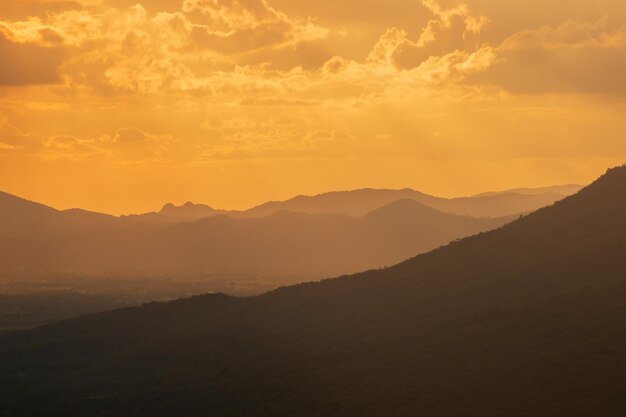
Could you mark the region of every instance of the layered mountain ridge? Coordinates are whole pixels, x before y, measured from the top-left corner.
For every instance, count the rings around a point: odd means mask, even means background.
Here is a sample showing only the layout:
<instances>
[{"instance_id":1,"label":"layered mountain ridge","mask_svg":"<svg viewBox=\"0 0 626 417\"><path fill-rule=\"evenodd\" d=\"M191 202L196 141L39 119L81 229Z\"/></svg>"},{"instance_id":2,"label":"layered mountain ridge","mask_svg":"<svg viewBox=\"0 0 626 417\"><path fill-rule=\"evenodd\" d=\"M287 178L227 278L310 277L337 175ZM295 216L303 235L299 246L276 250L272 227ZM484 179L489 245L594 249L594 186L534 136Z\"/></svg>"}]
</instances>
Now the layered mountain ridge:
<instances>
[{"instance_id":1,"label":"layered mountain ridge","mask_svg":"<svg viewBox=\"0 0 626 417\"><path fill-rule=\"evenodd\" d=\"M67 415L140 416L144 415L279 416L410 416L419 415L460 417L531 415L540 417L611 416L626 413L626 362L626 194L626 166L614 169L575 195L493 231L475 235L392 267L321 282L287 287L257 297L242 299L219 295L205 296L84 317L0 338L0 400L6 414L19 409L21 415Z\"/></svg>"}]
</instances>

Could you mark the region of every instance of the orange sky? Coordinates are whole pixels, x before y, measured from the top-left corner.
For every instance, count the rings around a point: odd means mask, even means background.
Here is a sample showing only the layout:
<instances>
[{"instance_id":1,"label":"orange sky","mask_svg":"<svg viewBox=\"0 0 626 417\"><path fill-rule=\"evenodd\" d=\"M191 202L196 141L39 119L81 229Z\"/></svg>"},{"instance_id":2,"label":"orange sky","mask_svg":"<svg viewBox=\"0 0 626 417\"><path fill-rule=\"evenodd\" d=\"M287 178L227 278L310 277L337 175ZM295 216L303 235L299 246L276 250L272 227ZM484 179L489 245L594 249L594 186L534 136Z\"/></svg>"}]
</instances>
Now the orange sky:
<instances>
[{"instance_id":1,"label":"orange sky","mask_svg":"<svg viewBox=\"0 0 626 417\"><path fill-rule=\"evenodd\" d=\"M79 207L115 213L150 211L167 202L199 201L221 208L242 208L271 199L283 199L296 194L365 187L413 188L439 195L462 195L497 189L567 183L585 183L626 159L626 7L624 0L466 0L316 0L13 0L0 2L0 189L62 208Z\"/></svg>"}]
</instances>

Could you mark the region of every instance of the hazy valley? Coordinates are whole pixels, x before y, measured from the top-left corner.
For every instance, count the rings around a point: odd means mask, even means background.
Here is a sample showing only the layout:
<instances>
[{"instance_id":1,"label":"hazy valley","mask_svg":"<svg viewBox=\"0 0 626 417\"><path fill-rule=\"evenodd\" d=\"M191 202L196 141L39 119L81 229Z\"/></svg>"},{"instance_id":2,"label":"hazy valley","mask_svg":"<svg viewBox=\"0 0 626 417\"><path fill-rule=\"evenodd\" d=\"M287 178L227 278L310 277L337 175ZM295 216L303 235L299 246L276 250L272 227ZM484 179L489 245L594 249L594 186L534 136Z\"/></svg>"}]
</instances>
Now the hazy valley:
<instances>
[{"instance_id":1,"label":"hazy valley","mask_svg":"<svg viewBox=\"0 0 626 417\"><path fill-rule=\"evenodd\" d=\"M255 295L286 285L388 266L469 235L496 228L529 211L558 200L581 187L566 186L547 189L520 190L459 199L442 199L411 190L363 190L331 193L265 204L242 212L224 211L190 203L182 206L166 205L160 212L118 217L76 209L63 211L6 194L0 194L0 216L3 233L0 239L0 292L4 297L0 312L0 330L26 327L76 315L158 300L165 300L215 292L237 295ZM468 217L467 213L480 214L487 217Z\"/></svg>"},{"instance_id":2,"label":"hazy valley","mask_svg":"<svg viewBox=\"0 0 626 417\"><path fill-rule=\"evenodd\" d=\"M625 417L626 411L626 0L0 0L0 417Z\"/></svg>"},{"instance_id":3,"label":"hazy valley","mask_svg":"<svg viewBox=\"0 0 626 417\"><path fill-rule=\"evenodd\" d=\"M477 416L520 413L555 416L590 415L598 410L626 410L623 394L624 379L626 270L626 168L616 168L575 195L490 232L481 233L391 267L330 280L287 287L251 298L210 295L87 316L4 337L0 346L0 398L5 414L20 410L21 415L194 415L208 413L213 416L260 415L406 415ZM413 211L417 203L401 200L390 208ZM446 216L418 204L420 211L436 216ZM384 215L389 206L360 219ZM23 402L19 398L38 398L37 402ZM454 403L444 400L454 391Z\"/></svg>"}]
</instances>

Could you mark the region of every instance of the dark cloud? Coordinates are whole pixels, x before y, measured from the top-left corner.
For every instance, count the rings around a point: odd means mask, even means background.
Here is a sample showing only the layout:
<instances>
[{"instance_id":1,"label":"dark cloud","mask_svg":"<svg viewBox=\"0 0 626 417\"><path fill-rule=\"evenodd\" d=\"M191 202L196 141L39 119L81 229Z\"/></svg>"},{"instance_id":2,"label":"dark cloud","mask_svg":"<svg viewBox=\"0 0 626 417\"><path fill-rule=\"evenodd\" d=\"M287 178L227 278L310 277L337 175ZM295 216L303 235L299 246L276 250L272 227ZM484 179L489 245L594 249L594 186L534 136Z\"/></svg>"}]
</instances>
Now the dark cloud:
<instances>
[{"instance_id":1,"label":"dark cloud","mask_svg":"<svg viewBox=\"0 0 626 417\"><path fill-rule=\"evenodd\" d=\"M522 30L538 28L545 25L556 26L567 20L588 21L596 21L607 16L616 21L626 22L626 0L579 0L557 1L535 0L513 1L491 0L466 0L468 7L477 13L486 16L490 22L483 32L483 39L491 44L498 44L508 37ZM441 1L442 4L453 2L453 0Z\"/></svg>"},{"instance_id":2,"label":"dark cloud","mask_svg":"<svg viewBox=\"0 0 626 417\"><path fill-rule=\"evenodd\" d=\"M513 93L521 94L565 93L586 94L626 94L626 49L589 49L584 51L573 49L551 50L533 49L527 50L511 51L504 53L488 71L469 76L468 82L497 85Z\"/></svg>"},{"instance_id":3,"label":"dark cloud","mask_svg":"<svg viewBox=\"0 0 626 417\"><path fill-rule=\"evenodd\" d=\"M61 80L59 73L59 68L63 60L63 51L59 48L53 48L43 47L31 44L20 44L12 42L0 29L0 85L5 86L13 86L51 84L59 83Z\"/></svg>"},{"instance_id":4,"label":"dark cloud","mask_svg":"<svg viewBox=\"0 0 626 417\"><path fill-rule=\"evenodd\" d=\"M319 23L323 25L327 23L342 26L347 28L356 23L362 28L361 32L368 30L368 26L373 26L375 33L380 34L381 30L391 26L398 26L410 31L412 27L417 31L430 20L431 15L419 0L386 0L382 2L378 0L360 0L356 3L349 1L325 0L270 0L269 4L290 15L301 16L313 16L319 18Z\"/></svg>"},{"instance_id":5,"label":"dark cloud","mask_svg":"<svg viewBox=\"0 0 626 417\"><path fill-rule=\"evenodd\" d=\"M626 94L626 29L612 26L606 19L595 23L582 23L574 21L568 21L556 26L544 26L538 29L522 31L508 38L497 50L498 58L487 71L471 75L467 81L497 85L513 93L530 94L553 93L580 94Z\"/></svg>"},{"instance_id":6,"label":"dark cloud","mask_svg":"<svg viewBox=\"0 0 626 417\"><path fill-rule=\"evenodd\" d=\"M133 6L139 4L145 8L149 12L153 13L165 11L166 12L175 12L180 10L184 0L106 0L105 2L107 5L121 9L125 9Z\"/></svg>"},{"instance_id":7,"label":"dark cloud","mask_svg":"<svg viewBox=\"0 0 626 417\"><path fill-rule=\"evenodd\" d=\"M43 17L51 13L56 13L69 10L82 9L83 7L79 2L70 0L50 0L46 1L42 0L0 0L0 17L4 19L20 20L35 16Z\"/></svg>"}]
</instances>

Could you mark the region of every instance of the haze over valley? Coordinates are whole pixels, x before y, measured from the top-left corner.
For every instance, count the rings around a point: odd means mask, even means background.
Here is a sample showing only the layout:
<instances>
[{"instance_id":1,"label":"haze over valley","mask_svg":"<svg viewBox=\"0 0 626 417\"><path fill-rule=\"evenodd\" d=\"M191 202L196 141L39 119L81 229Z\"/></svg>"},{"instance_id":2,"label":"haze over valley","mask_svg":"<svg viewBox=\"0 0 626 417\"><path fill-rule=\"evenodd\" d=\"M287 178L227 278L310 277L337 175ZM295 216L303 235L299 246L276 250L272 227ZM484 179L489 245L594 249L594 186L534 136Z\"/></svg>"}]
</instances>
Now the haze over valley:
<instances>
[{"instance_id":1,"label":"haze over valley","mask_svg":"<svg viewBox=\"0 0 626 417\"><path fill-rule=\"evenodd\" d=\"M626 4L625 0L0 0L0 417L621 417L626 415Z\"/></svg>"},{"instance_id":2,"label":"haze over valley","mask_svg":"<svg viewBox=\"0 0 626 417\"><path fill-rule=\"evenodd\" d=\"M252 298L235 298L221 293L86 316L22 333L9 333L0 344L0 396L5 412L27 415L97 415L104 409L107 415L202 414L221 416L258 414L261 408L276 416L331 414L377 416L386 413L403 415L438 413L451 416L477 416L521 413L552 416L591 415L598 409L626 410L626 401L623 395L626 311L624 301L626 294L626 167L614 169L577 194L495 230L470 237L387 268L319 282L286 287ZM417 212L449 221L450 217L413 201L401 200L354 221L370 223L384 218L388 210L401 222L400 214ZM182 225L193 230L213 220L235 222L225 217L214 217ZM279 212L279 221L297 219L303 214ZM453 402L446 401L451 389L456 393ZM22 403L22 395L39 401ZM331 215L331 222L345 219ZM318 214L313 227L320 228Z\"/></svg>"},{"instance_id":3,"label":"haze over valley","mask_svg":"<svg viewBox=\"0 0 626 417\"><path fill-rule=\"evenodd\" d=\"M310 197L302 196L282 202L267 203L245 211L216 210L205 205L189 203L179 206L167 204L158 212L118 217L76 209L61 211L7 194L0 194L0 215L3 233L0 239L0 291L5 297L0 314L2 328L26 327L75 315L157 300L164 300L212 292L220 292L235 295L255 295L282 286L388 266L444 245L456 239L499 227L527 212L555 202L581 187L564 186L554 188L495 193L483 196L452 199L438 198L411 190L363 190L329 193ZM487 217L471 217L465 214L479 214Z\"/></svg>"}]
</instances>

